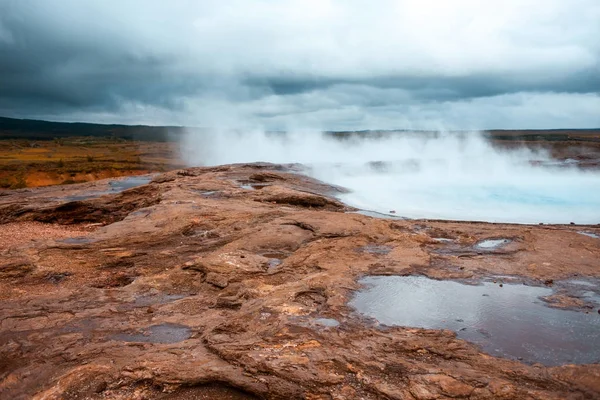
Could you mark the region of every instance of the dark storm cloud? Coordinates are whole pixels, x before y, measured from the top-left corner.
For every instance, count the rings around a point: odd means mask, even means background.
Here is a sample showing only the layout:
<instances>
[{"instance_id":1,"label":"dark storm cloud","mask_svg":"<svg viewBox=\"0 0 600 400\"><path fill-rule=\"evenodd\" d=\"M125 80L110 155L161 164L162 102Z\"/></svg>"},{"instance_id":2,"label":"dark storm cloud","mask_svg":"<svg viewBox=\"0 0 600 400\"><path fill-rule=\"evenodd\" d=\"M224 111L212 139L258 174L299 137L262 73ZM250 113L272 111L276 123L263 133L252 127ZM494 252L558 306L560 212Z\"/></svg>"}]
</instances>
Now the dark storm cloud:
<instances>
[{"instance_id":1,"label":"dark storm cloud","mask_svg":"<svg viewBox=\"0 0 600 400\"><path fill-rule=\"evenodd\" d=\"M530 76L505 76L476 74L458 77L420 76L395 76L375 77L364 79L334 79L303 77L265 77L261 79L245 80L245 84L268 89L278 95L296 94L317 89L326 89L335 85L361 85L382 88L404 89L411 92L416 99L439 101L495 96L526 91L539 92L594 93L600 93L600 70L595 68L571 74L560 79L546 79Z\"/></svg>"},{"instance_id":2,"label":"dark storm cloud","mask_svg":"<svg viewBox=\"0 0 600 400\"><path fill-rule=\"evenodd\" d=\"M215 124L221 117L277 126L308 124L325 128L344 127L349 124L374 125L405 124L409 119L450 120L468 104L473 114L491 105L511 107L516 98L524 108L540 103L541 95L552 99L552 103L582 101L581 115L571 117L585 124L600 124L600 118L586 112L599 104L600 82L600 48L597 42L599 7L595 0L577 0L579 7L567 7L564 2L533 0L546 8L539 24L514 0L490 13L473 1L455 0L452 8L429 11L435 2L382 0L380 12L362 1L259 1L197 2L182 0L168 4L158 1L1 0L0 5L0 113L8 116L93 119L108 117L131 122ZM478 118L473 123L481 126L497 122ZM523 124L535 125L538 120L523 118ZM472 18L462 21L467 10L473 10Z\"/></svg>"}]
</instances>

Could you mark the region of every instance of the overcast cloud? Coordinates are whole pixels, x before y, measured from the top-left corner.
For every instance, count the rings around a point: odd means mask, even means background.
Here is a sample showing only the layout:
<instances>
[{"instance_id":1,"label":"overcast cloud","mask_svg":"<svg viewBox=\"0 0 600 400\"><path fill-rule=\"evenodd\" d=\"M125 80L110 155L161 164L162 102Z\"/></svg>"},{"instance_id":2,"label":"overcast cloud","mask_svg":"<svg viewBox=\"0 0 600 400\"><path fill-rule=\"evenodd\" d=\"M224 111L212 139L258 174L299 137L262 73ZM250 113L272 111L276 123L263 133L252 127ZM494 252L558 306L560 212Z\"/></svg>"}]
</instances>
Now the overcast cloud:
<instances>
[{"instance_id":1,"label":"overcast cloud","mask_svg":"<svg viewBox=\"0 0 600 400\"><path fill-rule=\"evenodd\" d=\"M272 129L314 128L321 129L432 128L484 129L489 128L600 128L600 0L507 0L494 2L474 0L270 0L171 0L0 0L0 115L53 120L213 126L257 126Z\"/></svg>"}]
</instances>

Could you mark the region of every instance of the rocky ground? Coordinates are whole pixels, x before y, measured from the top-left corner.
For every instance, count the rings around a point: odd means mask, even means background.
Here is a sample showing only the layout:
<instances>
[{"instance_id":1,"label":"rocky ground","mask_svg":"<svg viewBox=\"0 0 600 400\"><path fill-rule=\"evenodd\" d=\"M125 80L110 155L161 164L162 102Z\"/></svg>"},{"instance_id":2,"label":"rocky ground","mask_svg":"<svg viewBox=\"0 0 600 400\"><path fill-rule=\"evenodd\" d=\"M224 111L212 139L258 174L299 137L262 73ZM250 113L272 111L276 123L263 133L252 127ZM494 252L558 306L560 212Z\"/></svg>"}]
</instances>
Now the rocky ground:
<instances>
[{"instance_id":1,"label":"rocky ground","mask_svg":"<svg viewBox=\"0 0 600 400\"><path fill-rule=\"evenodd\" d=\"M156 176L150 184L104 196L73 201L90 192L102 193L104 182L0 192L0 202L0 398L13 399L419 399L465 398L480 399L600 399L600 364L551 367L492 357L450 331L383 327L356 314L347 304L361 277L368 274L423 275L438 279L462 279L509 275L529 284L550 286L566 278L600 278L600 240L576 232L600 233L600 227L542 226L377 219L357 213L334 199L337 189L294 173L294 166L255 164L179 170ZM590 305L566 292L555 295L551 305L598 313ZM510 238L512 243L494 251L477 251L473 245L486 238ZM339 325L322 322L335 319Z\"/></svg>"}]
</instances>

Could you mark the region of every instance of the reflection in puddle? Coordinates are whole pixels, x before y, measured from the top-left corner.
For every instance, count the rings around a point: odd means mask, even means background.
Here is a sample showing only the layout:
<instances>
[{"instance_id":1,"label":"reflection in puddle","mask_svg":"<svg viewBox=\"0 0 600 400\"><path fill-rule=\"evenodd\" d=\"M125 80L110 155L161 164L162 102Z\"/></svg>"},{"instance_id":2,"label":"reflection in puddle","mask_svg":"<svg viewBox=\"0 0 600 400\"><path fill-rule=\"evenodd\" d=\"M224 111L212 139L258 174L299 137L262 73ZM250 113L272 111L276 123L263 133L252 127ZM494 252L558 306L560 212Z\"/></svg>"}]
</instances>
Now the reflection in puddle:
<instances>
[{"instance_id":1,"label":"reflection in puddle","mask_svg":"<svg viewBox=\"0 0 600 400\"><path fill-rule=\"evenodd\" d=\"M109 184L112 192L120 192L136 187L140 186L145 185L151 182L152 178L147 176L131 176L123 179L110 181Z\"/></svg>"},{"instance_id":2,"label":"reflection in puddle","mask_svg":"<svg viewBox=\"0 0 600 400\"><path fill-rule=\"evenodd\" d=\"M148 328L142 333L138 334L131 334L121 333L113 335L110 338L114 340L119 340L129 342L160 343L168 344L181 342L187 339L191 336L191 331L189 327L182 325L165 323L160 325L155 325Z\"/></svg>"},{"instance_id":3,"label":"reflection in puddle","mask_svg":"<svg viewBox=\"0 0 600 400\"><path fill-rule=\"evenodd\" d=\"M489 239L478 242L475 247L481 249L494 249L505 245L510 243L512 241L508 239Z\"/></svg>"},{"instance_id":4,"label":"reflection in puddle","mask_svg":"<svg viewBox=\"0 0 600 400\"><path fill-rule=\"evenodd\" d=\"M267 264L267 273L269 274L273 274L279 271L279 266L282 264L282 260L281 260L277 258L270 258Z\"/></svg>"},{"instance_id":5,"label":"reflection in puddle","mask_svg":"<svg viewBox=\"0 0 600 400\"><path fill-rule=\"evenodd\" d=\"M81 236L79 237L66 238L59 241L59 242L67 244L72 244L76 245L81 244L88 244L94 242L95 240L91 238Z\"/></svg>"},{"instance_id":6,"label":"reflection in puddle","mask_svg":"<svg viewBox=\"0 0 600 400\"><path fill-rule=\"evenodd\" d=\"M454 241L454 239L447 238L443 238L439 237L441 238L432 238L434 241L442 243L453 243Z\"/></svg>"},{"instance_id":7,"label":"reflection in puddle","mask_svg":"<svg viewBox=\"0 0 600 400\"><path fill-rule=\"evenodd\" d=\"M537 362L548 365L559 365L567 363L585 364L600 362L600 315L546 307L540 298L552 294L552 289L513 284L498 285L488 282L474 286L451 281L439 281L421 277L380 276L363 278L360 283L368 285L367 289L357 292L350 304L363 314L376 319L382 324L437 329L450 329L457 332L458 337L478 344L491 355L522 359L526 362Z\"/></svg>"},{"instance_id":8,"label":"reflection in puddle","mask_svg":"<svg viewBox=\"0 0 600 400\"><path fill-rule=\"evenodd\" d=\"M108 181L109 190L102 190L90 191L83 194L64 197L65 200L70 201L84 201L100 197L104 195L119 193L129 189L147 184L151 182L152 178L147 176L132 176L122 179Z\"/></svg>"},{"instance_id":9,"label":"reflection in puddle","mask_svg":"<svg viewBox=\"0 0 600 400\"><path fill-rule=\"evenodd\" d=\"M270 258L267 264L269 268L275 268L283 263L282 262L280 259L274 258Z\"/></svg>"}]
</instances>

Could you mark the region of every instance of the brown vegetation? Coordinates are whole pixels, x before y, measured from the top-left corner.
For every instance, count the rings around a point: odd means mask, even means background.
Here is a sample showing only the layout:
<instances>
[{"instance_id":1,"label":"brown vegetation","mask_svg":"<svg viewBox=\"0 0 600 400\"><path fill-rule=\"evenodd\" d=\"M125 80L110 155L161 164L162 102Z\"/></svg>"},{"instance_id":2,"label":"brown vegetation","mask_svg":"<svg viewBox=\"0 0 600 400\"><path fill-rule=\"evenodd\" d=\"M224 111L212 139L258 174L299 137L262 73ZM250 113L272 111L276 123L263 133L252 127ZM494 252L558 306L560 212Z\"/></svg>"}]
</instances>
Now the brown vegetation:
<instances>
[{"instance_id":1,"label":"brown vegetation","mask_svg":"<svg viewBox=\"0 0 600 400\"><path fill-rule=\"evenodd\" d=\"M72 184L107 178L143 174L150 172L164 172L178 166L177 143L129 141L116 138L71 137L45 141L17 140L0 140L0 188L9 188L13 189L61 184Z\"/></svg>"}]
</instances>

